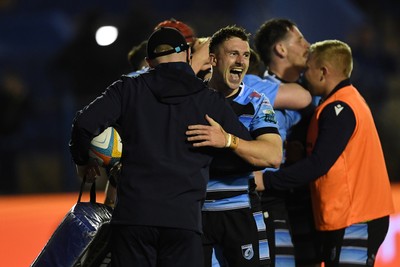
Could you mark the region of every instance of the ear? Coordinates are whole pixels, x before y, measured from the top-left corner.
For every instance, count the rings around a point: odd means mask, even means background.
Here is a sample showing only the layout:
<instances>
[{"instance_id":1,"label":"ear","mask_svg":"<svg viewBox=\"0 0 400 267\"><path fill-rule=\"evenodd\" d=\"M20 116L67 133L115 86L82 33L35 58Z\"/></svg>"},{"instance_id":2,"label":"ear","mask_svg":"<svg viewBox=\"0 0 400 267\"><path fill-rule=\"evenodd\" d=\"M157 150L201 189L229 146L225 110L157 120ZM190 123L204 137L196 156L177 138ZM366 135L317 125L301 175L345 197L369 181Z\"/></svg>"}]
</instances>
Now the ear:
<instances>
[{"instance_id":1,"label":"ear","mask_svg":"<svg viewBox=\"0 0 400 267\"><path fill-rule=\"evenodd\" d=\"M276 44L275 43L274 49L275 53L280 57L283 58L286 54L286 49L285 45L281 42L280 42Z\"/></svg>"},{"instance_id":2,"label":"ear","mask_svg":"<svg viewBox=\"0 0 400 267\"><path fill-rule=\"evenodd\" d=\"M215 67L217 62L217 59L215 54L214 53L210 53L209 56L209 60L211 65Z\"/></svg>"},{"instance_id":3,"label":"ear","mask_svg":"<svg viewBox=\"0 0 400 267\"><path fill-rule=\"evenodd\" d=\"M321 81L325 78L328 72L328 69L324 66L323 65L320 69L321 73L320 80Z\"/></svg>"}]
</instances>

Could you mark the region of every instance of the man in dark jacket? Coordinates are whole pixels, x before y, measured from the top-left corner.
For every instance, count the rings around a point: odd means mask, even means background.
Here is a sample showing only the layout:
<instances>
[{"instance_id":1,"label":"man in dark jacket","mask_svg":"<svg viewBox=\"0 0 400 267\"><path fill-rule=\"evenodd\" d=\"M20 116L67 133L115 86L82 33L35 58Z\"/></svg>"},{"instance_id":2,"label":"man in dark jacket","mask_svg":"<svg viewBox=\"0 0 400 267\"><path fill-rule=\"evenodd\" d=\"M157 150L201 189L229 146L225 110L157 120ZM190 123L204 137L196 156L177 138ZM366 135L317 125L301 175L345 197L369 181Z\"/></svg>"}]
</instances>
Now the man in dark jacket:
<instances>
[{"instance_id":1,"label":"man in dark jacket","mask_svg":"<svg viewBox=\"0 0 400 267\"><path fill-rule=\"evenodd\" d=\"M106 89L102 94L77 114L73 123L70 150L81 177L86 176L89 181L93 181L98 173L98 167L89 160L88 149L92 138L110 126L117 127L123 143L121 176L117 187L117 201L112 218L112 266L203 266L203 259L201 237L201 207L205 196L211 159L218 153L234 154L230 150L240 153L241 149L251 137L222 95L207 88L201 80L196 77L188 62L190 58L190 49L182 35L173 28L160 28L149 37L147 48L147 60L151 70L134 78L124 76ZM219 148L197 148L187 141L185 135L188 125L207 123L206 114L215 119L225 130L218 125L213 129L224 132L224 139L214 140ZM230 134L238 137L244 142L230 142Z\"/></svg>"}]
</instances>

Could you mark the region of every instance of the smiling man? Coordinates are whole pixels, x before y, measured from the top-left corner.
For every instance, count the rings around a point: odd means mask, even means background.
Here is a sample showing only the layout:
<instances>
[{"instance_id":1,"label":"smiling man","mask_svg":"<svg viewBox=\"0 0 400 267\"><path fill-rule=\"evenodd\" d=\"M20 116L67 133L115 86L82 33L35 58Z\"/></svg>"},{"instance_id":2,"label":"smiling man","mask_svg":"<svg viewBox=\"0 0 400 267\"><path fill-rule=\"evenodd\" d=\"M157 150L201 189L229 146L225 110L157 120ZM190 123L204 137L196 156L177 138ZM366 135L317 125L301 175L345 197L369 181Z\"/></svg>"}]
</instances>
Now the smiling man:
<instances>
[{"instance_id":1,"label":"smiling man","mask_svg":"<svg viewBox=\"0 0 400 267\"><path fill-rule=\"evenodd\" d=\"M219 164L215 159L211 166L210 180L208 184L206 200L203 206L203 215L204 249L206 266L211 266L211 253L213 248L218 248L230 267L265 266L269 264L269 249L266 237L266 229L258 198L255 191L254 177L252 172L233 172L215 173L213 166ZM278 167L282 158L282 144L274 111L267 97L246 86L242 81L248 69L250 56L249 35L243 28L235 26L227 26L216 32L212 37L210 43L210 59L213 70L212 76L208 84L212 88L224 94L241 122L245 125L250 132L254 140L246 144L247 153L252 155L254 165L260 165L258 160L262 158L263 166ZM233 138L227 142L235 143L237 139Z\"/></svg>"}]
</instances>

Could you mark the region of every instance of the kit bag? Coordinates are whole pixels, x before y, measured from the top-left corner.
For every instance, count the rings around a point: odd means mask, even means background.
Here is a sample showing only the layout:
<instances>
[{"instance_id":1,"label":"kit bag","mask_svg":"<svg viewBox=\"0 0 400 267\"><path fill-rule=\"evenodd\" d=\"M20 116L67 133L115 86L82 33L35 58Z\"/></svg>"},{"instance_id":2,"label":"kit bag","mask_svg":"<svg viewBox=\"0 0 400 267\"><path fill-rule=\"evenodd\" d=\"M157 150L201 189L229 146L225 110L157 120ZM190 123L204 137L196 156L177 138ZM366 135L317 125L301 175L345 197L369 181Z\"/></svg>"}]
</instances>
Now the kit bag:
<instances>
[{"instance_id":1,"label":"kit bag","mask_svg":"<svg viewBox=\"0 0 400 267\"><path fill-rule=\"evenodd\" d=\"M38 256L31 265L33 267L74 267L82 266L89 267L102 267L111 266L111 256L109 242L111 230L110 224L112 208L104 204L96 202L96 187L94 182L90 190L90 202L81 202L85 181L83 180L81 186L77 203L71 209L66 215Z\"/></svg>"}]
</instances>

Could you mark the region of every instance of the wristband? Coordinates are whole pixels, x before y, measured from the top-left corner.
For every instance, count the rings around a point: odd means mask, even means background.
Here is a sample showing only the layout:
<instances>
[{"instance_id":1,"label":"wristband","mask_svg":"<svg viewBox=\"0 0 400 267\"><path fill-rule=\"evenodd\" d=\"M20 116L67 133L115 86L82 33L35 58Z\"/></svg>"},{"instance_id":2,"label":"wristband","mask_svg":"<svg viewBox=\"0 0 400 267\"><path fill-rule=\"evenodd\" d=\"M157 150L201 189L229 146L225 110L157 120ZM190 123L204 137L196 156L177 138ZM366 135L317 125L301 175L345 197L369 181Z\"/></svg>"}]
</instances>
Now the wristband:
<instances>
[{"instance_id":1,"label":"wristband","mask_svg":"<svg viewBox=\"0 0 400 267\"><path fill-rule=\"evenodd\" d=\"M231 146L232 139L232 135L230 134L228 134L227 143L226 141L225 147L227 148Z\"/></svg>"},{"instance_id":2,"label":"wristband","mask_svg":"<svg viewBox=\"0 0 400 267\"><path fill-rule=\"evenodd\" d=\"M237 136L231 135L230 142L231 140L229 147L230 148L233 150L237 149L239 142L239 138Z\"/></svg>"}]
</instances>

